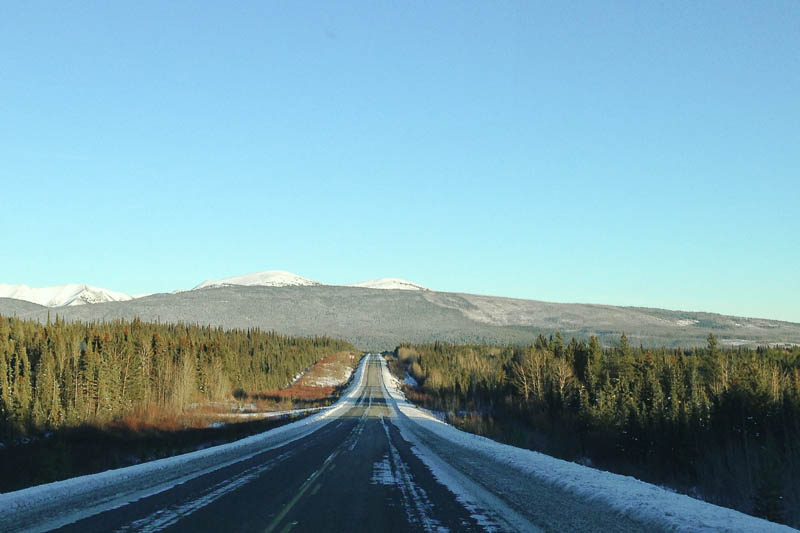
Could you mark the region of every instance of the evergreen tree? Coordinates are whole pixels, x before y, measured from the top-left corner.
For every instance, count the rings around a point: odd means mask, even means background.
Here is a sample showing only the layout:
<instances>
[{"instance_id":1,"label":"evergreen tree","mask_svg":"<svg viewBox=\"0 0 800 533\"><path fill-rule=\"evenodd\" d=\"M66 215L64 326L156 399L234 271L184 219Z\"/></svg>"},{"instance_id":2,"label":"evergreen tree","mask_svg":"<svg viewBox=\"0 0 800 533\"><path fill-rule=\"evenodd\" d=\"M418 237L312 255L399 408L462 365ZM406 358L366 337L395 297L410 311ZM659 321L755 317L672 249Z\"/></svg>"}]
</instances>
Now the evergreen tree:
<instances>
[{"instance_id":1,"label":"evergreen tree","mask_svg":"<svg viewBox=\"0 0 800 533\"><path fill-rule=\"evenodd\" d=\"M18 426L22 428L29 428L31 417L32 389L31 378L32 373L26 349L22 340L18 340L15 354L16 368L14 375L15 384L14 389L15 416L18 422ZM24 334L20 334L19 338L24 339Z\"/></svg>"},{"instance_id":2,"label":"evergreen tree","mask_svg":"<svg viewBox=\"0 0 800 533\"><path fill-rule=\"evenodd\" d=\"M4 350L0 350L0 438L11 431L8 427L9 421L12 415L11 411L13 407L12 405L9 378L8 360ZM3 319L0 316L0 321Z\"/></svg>"}]
</instances>

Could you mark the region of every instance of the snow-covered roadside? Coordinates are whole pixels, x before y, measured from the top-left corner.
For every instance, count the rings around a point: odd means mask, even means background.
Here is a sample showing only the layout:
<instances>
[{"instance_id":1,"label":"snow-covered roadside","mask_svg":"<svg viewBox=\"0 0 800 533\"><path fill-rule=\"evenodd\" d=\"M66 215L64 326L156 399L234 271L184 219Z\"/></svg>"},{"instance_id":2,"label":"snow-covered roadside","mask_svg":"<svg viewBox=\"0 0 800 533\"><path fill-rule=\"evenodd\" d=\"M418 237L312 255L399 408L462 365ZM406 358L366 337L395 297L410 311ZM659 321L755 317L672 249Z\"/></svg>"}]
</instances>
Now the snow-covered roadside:
<instances>
[{"instance_id":1,"label":"snow-covered roadside","mask_svg":"<svg viewBox=\"0 0 800 533\"><path fill-rule=\"evenodd\" d=\"M423 428L435 436L464 451L482 454L482 460L518 472L520 480L535 478L613 509L623 517L627 517L660 529L688 531L735 531L748 532L771 531L796 531L791 528L698 500L629 477L598 470L561 460L536 452L498 443L487 438L463 432L431 416L407 401L401 391L397 380L391 374L386 363L382 360L383 381L388 399L400 415L400 424L406 426L403 436L408 438L426 454L432 454L415 429ZM454 486L454 493L464 492L464 486ZM443 483L448 484L447 476L438 476ZM436 457L427 457L436 467ZM452 453L456 457L464 454Z\"/></svg>"},{"instance_id":2,"label":"snow-covered roadside","mask_svg":"<svg viewBox=\"0 0 800 533\"><path fill-rule=\"evenodd\" d=\"M42 485L0 495L0 531L46 531L165 490L193 478L254 456L267 450L282 446L312 433L343 414L357 402L364 384L366 363L370 357L364 357L352 381L345 394L330 408L298 421L230 443L177 456L123 468Z\"/></svg>"},{"instance_id":3,"label":"snow-covered roadside","mask_svg":"<svg viewBox=\"0 0 800 533\"><path fill-rule=\"evenodd\" d=\"M220 418L240 419L261 419L290 416L311 413L328 409L328 407L314 407L310 408L303 408L280 411L266 411L254 412L232 413L221 413L213 416Z\"/></svg>"}]
</instances>

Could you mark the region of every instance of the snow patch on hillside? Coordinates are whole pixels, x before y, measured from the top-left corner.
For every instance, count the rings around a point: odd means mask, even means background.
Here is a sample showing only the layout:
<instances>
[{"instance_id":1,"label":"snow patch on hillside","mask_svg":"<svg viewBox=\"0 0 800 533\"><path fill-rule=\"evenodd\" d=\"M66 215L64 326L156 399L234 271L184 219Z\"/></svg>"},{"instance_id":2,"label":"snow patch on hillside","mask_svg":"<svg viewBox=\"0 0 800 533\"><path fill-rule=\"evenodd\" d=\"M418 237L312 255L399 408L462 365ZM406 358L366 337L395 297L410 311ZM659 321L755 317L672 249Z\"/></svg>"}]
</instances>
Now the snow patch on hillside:
<instances>
[{"instance_id":1,"label":"snow patch on hillside","mask_svg":"<svg viewBox=\"0 0 800 533\"><path fill-rule=\"evenodd\" d=\"M230 277L219 280L207 280L193 288L196 289L234 285L241 286L262 286L275 287L298 286L310 286L321 285L320 283L286 271L278 270L271 270Z\"/></svg>"},{"instance_id":2,"label":"snow patch on hillside","mask_svg":"<svg viewBox=\"0 0 800 533\"><path fill-rule=\"evenodd\" d=\"M357 364L356 355L353 353L343 353L329 356L313 365L304 371L293 383L300 386L313 387L337 387L348 382L353 372L353 367Z\"/></svg>"},{"instance_id":3,"label":"snow patch on hillside","mask_svg":"<svg viewBox=\"0 0 800 533\"><path fill-rule=\"evenodd\" d=\"M4 297L27 301L50 307L69 306L120 301L127 301L133 299L131 295L83 284L69 284L40 288L33 288L26 285L13 285L0 283L0 297Z\"/></svg>"},{"instance_id":4,"label":"snow patch on hillside","mask_svg":"<svg viewBox=\"0 0 800 533\"><path fill-rule=\"evenodd\" d=\"M355 287L390 290L430 290L430 289L410 281L398 278L379 278L381 279L372 280L351 284L346 286Z\"/></svg>"}]
</instances>

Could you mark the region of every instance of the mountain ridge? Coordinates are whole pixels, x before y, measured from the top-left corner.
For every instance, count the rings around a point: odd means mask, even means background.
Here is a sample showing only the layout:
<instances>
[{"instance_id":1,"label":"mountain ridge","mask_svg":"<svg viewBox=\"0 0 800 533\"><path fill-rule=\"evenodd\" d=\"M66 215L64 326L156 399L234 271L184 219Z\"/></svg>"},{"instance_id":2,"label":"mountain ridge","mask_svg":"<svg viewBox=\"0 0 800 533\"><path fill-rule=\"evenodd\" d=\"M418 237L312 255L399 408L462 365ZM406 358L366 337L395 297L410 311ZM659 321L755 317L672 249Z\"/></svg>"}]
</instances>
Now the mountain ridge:
<instances>
[{"instance_id":1,"label":"mountain ridge","mask_svg":"<svg viewBox=\"0 0 800 533\"><path fill-rule=\"evenodd\" d=\"M149 296L154 293L138 293L133 295L81 283L71 283L49 287L35 288L22 284L15 285L0 283L0 298L10 298L46 306L51 308L64 306L103 303L118 301L125 301ZM232 276L218 280L206 280L188 290L199 290L213 287L232 286L252 286L275 287L298 286L332 286L283 270L268 270ZM344 286L394 290L431 290L416 283L400 278L381 278L352 284ZM181 289L175 289L172 293L187 292Z\"/></svg>"},{"instance_id":2,"label":"mountain ridge","mask_svg":"<svg viewBox=\"0 0 800 533\"><path fill-rule=\"evenodd\" d=\"M132 296L119 292L84 284L72 283L48 287L34 288L24 284L15 285L0 283L0 297L10 298L34 303L48 307L56 307L103 303L118 301L127 301L133 299Z\"/></svg>"},{"instance_id":3,"label":"mountain ridge","mask_svg":"<svg viewBox=\"0 0 800 533\"><path fill-rule=\"evenodd\" d=\"M615 344L624 331L630 343L651 346L683 347L704 345L709 333L715 334L722 346L800 343L800 324L764 319L737 317L707 313L644 308L619 307L597 304L566 304L468 294L431 291L388 290L326 285L274 287L230 285L172 294L162 293L127 301L58 308L57 313L62 319L84 321L140 318L144 320L196 324L227 328L273 330L282 334L304 336L327 336L345 339L362 349L392 349L402 342L435 342L509 344L528 344L534 342L539 334L547 336L559 331L569 338L587 339L594 334L606 345ZM9 300L0 300L0 314L15 314L21 318L45 321L52 308L9 310Z\"/></svg>"}]
</instances>

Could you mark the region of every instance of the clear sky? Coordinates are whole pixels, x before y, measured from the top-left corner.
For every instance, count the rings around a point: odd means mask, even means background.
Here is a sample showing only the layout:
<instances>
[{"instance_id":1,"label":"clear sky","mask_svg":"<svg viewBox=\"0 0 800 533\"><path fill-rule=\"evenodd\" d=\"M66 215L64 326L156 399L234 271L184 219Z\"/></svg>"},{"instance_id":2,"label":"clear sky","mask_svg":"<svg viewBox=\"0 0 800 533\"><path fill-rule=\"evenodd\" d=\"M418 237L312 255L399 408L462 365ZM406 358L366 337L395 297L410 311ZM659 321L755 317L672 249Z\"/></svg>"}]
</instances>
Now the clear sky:
<instances>
[{"instance_id":1,"label":"clear sky","mask_svg":"<svg viewBox=\"0 0 800 533\"><path fill-rule=\"evenodd\" d=\"M188 288L206 279L281 268L326 283L345 283L386 276L403 277L436 289L559 301L639 305L800 321L800 2L752 2L235 2L3 2L0 18L0 282L42 286L78 281L134 294Z\"/></svg>"}]
</instances>

